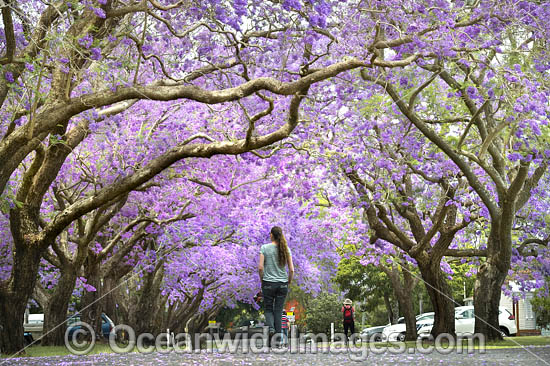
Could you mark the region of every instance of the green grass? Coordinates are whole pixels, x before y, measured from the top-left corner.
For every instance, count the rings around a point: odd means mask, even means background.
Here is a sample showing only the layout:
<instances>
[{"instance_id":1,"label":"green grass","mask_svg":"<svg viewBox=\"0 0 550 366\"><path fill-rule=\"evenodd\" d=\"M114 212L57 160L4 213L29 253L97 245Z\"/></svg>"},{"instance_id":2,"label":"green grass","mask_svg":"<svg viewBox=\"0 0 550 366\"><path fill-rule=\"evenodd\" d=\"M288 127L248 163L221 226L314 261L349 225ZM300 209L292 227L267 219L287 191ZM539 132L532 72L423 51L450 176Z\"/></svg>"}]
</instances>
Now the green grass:
<instances>
[{"instance_id":1,"label":"green grass","mask_svg":"<svg viewBox=\"0 0 550 366\"><path fill-rule=\"evenodd\" d=\"M515 348L525 346L546 346L550 345L550 336L521 336L519 337L507 337L502 341L494 342L487 342L487 348Z\"/></svg>"},{"instance_id":2,"label":"green grass","mask_svg":"<svg viewBox=\"0 0 550 366\"><path fill-rule=\"evenodd\" d=\"M521 348L528 346L550 346L550 337L546 336L522 336L520 337L507 337L500 341L492 341L485 344L486 349ZM406 348L417 348L417 341L407 341L405 342L379 342L375 343L376 348L387 347L396 347L400 346L404 343ZM462 343L464 347L468 346L468 340L464 338ZM474 345L475 349L479 349L479 342L475 339ZM424 346L433 345L435 342L425 341ZM448 343L442 342L443 347ZM328 343L322 346L328 347ZM363 342L363 346L368 345ZM338 345L336 345L337 349Z\"/></svg>"},{"instance_id":3,"label":"green grass","mask_svg":"<svg viewBox=\"0 0 550 366\"><path fill-rule=\"evenodd\" d=\"M71 352L64 346L48 346L32 345L34 346L27 347L24 354L20 354L13 356L2 355L1 358L18 357L35 357L56 356L71 355ZM110 348L108 344L98 343L92 348L89 354L114 353Z\"/></svg>"},{"instance_id":4,"label":"green grass","mask_svg":"<svg viewBox=\"0 0 550 366\"><path fill-rule=\"evenodd\" d=\"M522 336L520 337L507 337L500 341L495 341L487 342L485 346L486 349L515 348L521 348L527 346L550 346L550 337L546 336ZM407 348L415 348L417 344L414 340L405 342ZM390 343L385 343L381 342L376 344L382 346L386 345L389 346L394 346ZM468 345L468 340L463 338L463 345L466 346ZM479 346L477 340L474 342L476 349ZM425 344L434 344L432 342Z\"/></svg>"},{"instance_id":5,"label":"green grass","mask_svg":"<svg viewBox=\"0 0 550 366\"><path fill-rule=\"evenodd\" d=\"M527 346L550 346L550 337L546 336L523 336L521 337L508 337L501 341L488 342L486 345L486 349L520 348ZM45 346L35 345L25 349L25 354L14 356L17 357L34 357L57 356L69 355L71 354L65 346ZM97 343L90 352L89 354L114 353L106 343ZM377 348L384 347L395 347L395 344L392 344L384 342L380 342L375 344ZM416 348L416 342L408 341L404 343L406 348ZM463 340L463 344L467 346L467 340ZM6 358L11 356L2 355L1 358ZM328 344L323 344L322 347L328 347ZM475 348L478 348L477 341ZM137 353L137 350L132 351ZM433 342L426 344L433 344Z\"/></svg>"}]
</instances>

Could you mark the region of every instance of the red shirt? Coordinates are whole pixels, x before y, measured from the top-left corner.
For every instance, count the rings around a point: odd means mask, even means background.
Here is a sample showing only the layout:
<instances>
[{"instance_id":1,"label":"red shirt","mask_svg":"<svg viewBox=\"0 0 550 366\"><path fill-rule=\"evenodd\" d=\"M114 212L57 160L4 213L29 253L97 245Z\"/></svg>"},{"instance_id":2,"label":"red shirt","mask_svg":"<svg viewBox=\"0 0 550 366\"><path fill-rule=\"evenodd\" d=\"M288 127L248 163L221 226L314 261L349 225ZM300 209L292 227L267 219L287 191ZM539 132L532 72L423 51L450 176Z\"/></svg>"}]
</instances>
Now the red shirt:
<instances>
[{"instance_id":1,"label":"red shirt","mask_svg":"<svg viewBox=\"0 0 550 366\"><path fill-rule=\"evenodd\" d=\"M285 314L283 315L282 316L281 321L281 325L283 329L284 329L288 328L288 318L286 314Z\"/></svg>"}]
</instances>

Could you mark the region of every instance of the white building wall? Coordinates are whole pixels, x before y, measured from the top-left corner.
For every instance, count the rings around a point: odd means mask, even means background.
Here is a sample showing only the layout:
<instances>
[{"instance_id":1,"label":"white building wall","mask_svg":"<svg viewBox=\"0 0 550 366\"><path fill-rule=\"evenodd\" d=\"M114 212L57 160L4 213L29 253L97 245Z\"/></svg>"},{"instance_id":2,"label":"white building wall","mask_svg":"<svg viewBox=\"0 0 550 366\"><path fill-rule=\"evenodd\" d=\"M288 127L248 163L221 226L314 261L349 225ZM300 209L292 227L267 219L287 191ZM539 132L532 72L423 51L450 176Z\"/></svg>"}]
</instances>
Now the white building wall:
<instances>
[{"instance_id":1,"label":"white building wall","mask_svg":"<svg viewBox=\"0 0 550 366\"><path fill-rule=\"evenodd\" d=\"M520 298L519 303L519 326L520 330L532 330L536 329L535 313L533 312L530 300L534 294L528 293L524 299ZM500 306L506 307L513 315L513 299L503 294L501 295ZM516 295L518 296L521 294L517 293Z\"/></svg>"},{"instance_id":2,"label":"white building wall","mask_svg":"<svg viewBox=\"0 0 550 366\"><path fill-rule=\"evenodd\" d=\"M519 304L520 306L520 329L536 329L535 313L532 308L531 301L533 297L533 293L527 293L525 299L521 299ZM522 326L521 322L523 320L524 324Z\"/></svg>"}]
</instances>

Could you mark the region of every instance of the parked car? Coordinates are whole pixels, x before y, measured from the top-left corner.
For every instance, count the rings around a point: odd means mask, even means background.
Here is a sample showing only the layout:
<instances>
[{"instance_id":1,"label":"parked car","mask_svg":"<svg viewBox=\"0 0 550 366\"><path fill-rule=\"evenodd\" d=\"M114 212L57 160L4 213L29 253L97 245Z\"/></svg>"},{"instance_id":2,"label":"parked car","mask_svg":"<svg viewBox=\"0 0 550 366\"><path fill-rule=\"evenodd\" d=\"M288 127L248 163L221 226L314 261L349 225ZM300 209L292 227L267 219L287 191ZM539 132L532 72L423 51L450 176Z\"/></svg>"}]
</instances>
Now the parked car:
<instances>
[{"instance_id":1,"label":"parked car","mask_svg":"<svg viewBox=\"0 0 550 366\"><path fill-rule=\"evenodd\" d=\"M80 314L76 314L70 317L69 317L67 321L67 325L68 337L71 338L76 330L83 328L81 325L76 325L76 323L80 322L81 318ZM103 337L108 338L115 325L114 322L105 314L103 313L101 314L102 322L101 328Z\"/></svg>"},{"instance_id":2,"label":"parked car","mask_svg":"<svg viewBox=\"0 0 550 366\"><path fill-rule=\"evenodd\" d=\"M206 332L207 332L213 336L217 335L219 338L223 338L223 337L226 332L225 326L224 328L220 323L217 323L213 324L209 324L206 328Z\"/></svg>"},{"instance_id":3,"label":"parked car","mask_svg":"<svg viewBox=\"0 0 550 366\"><path fill-rule=\"evenodd\" d=\"M23 324L25 335L25 341L28 344L32 343L35 340L39 341L43 334L44 314L28 314L27 323Z\"/></svg>"},{"instance_id":4,"label":"parked car","mask_svg":"<svg viewBox=\"0 0 550 366\"><path fill-rule=\"evenodd\" d=\"M378 326L366 328L361 331L360 336L363 341L370 342L368 341L378 342L382 341L382 334L383 330L389 325L384 325L382 326Z\"/></svg>"},{"instance_id":5,"label":"parked car","mask_svg":"<svg viewBox=\"0 0 550 366\"><path fill-rule=\"evenodd\" d=\"M458 336L465 336L474 333L475 324L474 307L472 306L455 307L455 331ZM515 321L515 317L511 314L509 310L501 306L499 309L499 325L503 336L515 335L517 333L517 329ZM430 323L422 324L422 326L417 328L419 337L428 337L433 326L433 319Z\"/></svg>"},{"instance_id":6,"label":"parked car","mask_svg":"<svg viewBox=\"0 0 550 366\"><path fill-rule=\"evenodd\" d=\"M28 320L27 324L34 324L43 323L44 321L44 314L28 314Z\"/></svg>"},{"instance_id":7,"label":"parked car","mask_svg":"<svg viewBox=\"0 0 550 366\"><path fill-rule=\"evenodd\" d=\"M403 323L400 323L388 326L383 329L382 336L382 341L404 341L406 333L406 325L403 319ZM424 313L416 316L416 323L426 320L432 320L433 322L435 312L427 312L429 313Z\"/></svg>"},{"instance_id":8,"label":"parked car","mask_svg":"<svg viewBox=\"0 0 550 366\"><path fill-rule=\"evenodd\" d=\"M264 330L264 326L265 326L264 322L258 320L250 319L246 319L239 322L238 326L229 328L227 330L232 338L235 338L237 334L241 334L241 338L246 332L249 338L254 334L261 334Z\"/></svg>"},{"instance_id":9,"label":"parked car","mask_svg":"<svg viewBox=\"0 0 550 366\"><path fill-rule=\"evenodd\" d=\"M34 339L31 333L29 332L24 332L24 346L27 346L33 343L34 341Z\"/></svg>"}]
</instances>

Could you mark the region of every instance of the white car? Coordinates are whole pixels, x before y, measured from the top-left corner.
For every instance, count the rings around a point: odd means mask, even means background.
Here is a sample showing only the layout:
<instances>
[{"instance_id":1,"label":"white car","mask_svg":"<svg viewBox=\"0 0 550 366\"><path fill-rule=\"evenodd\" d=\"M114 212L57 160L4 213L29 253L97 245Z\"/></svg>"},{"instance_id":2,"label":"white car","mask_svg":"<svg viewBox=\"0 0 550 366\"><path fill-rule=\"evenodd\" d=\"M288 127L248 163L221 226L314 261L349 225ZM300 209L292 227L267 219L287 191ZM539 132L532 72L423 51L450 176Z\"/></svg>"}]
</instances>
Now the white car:
<instances>
[{"instance_id":1,"label":"white car","mask_svg":"<svg viewBox=\"0 0 550 366\"><path fill-rule=\"evenodd\" d=\"M28 314L28 322L23 324L24 332L32 335L32 340L40 340L43 334L44 314Z\"/></svg>"},{"instance_id":2,"label":"white car","mask_svg":"<svg viewBox=\"0 0 550 366\"><path fill-rule=\"evenodd\" d=\"M382 341L404 341L406 333L406 323L399 323L392 325L388 326L383 330L382 335ZM434 313L433 311L428 313L424 313L416 316L416 321L417 323L426 321L431 320L433 325Z\"/></svg>"},{"instance_id":3,"label":"white car","mask_svg":"<svg viewBox=\"0 0 550 366\"><path fill-rule=\"evenodd\" d=\"M465 336L473 334L475 325L474 308L473 306L463 306L455 308L455 331L458 336ZM517 333L517 329L514 316L510 312L509 310L501 306L499 309L499 323L503 336L515 335ZM417 325L418 337L426 337L430 334L433 324L433 320L430 322L426 322Z\"/></svg>"}]
</instances>

